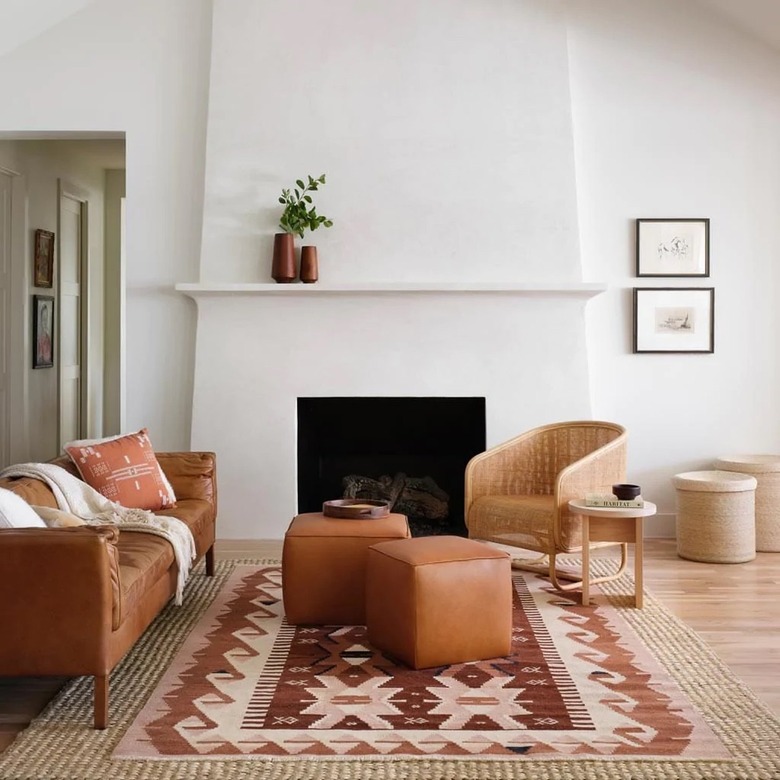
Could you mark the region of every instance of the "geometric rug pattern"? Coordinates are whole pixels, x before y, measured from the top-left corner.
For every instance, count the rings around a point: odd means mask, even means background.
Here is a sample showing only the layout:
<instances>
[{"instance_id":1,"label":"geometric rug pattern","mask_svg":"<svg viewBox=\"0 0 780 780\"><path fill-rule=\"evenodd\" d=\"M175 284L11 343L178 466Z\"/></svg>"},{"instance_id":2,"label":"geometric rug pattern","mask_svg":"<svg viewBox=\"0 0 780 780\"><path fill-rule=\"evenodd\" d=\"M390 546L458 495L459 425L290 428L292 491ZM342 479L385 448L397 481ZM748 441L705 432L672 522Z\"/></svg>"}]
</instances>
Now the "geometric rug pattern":
<instances>
[{"instance_id":1,"label":"geometric rug pattern","mask_svg":"<svg viewBox=\"0 0 780 780\"><path fill-rule=\"evenodd\" d=\"M212 777L218 780L440 780L780 780L780 723L691 630L647 592L644 610L631 609L631 577L601 585L593 606L585 608L549 590L547 581L527 575L518 579L513 656L502 664L484 662L425 670L423 676L396 668L369 648L359 627L336 629L287 627L279 609L279 561L219 561L214 578L203 577L202 566L190 577L182 607L169 605L112 673L110 727L104 731L92 730L92 680L75 678L0 757L0 778L19 780L199 780ZM607 564L593 561L594 574ZM307 727L286 721L304 718Z\"/></svg>"},{"instance_id":2,"label":"geometric rug pattern","mask_svg":"<svg viewBox=\"0 0 780 780\"><path fill-rule=\"evenodd\" d=\"M552 590L546 580L530 575L514 575L513 643L510 657L415 671L369 647L364 626L291 626L285 621L281 595L281 568L238 567L211 608L199 622L114 755L144 757L236 756L403 757L476 755L507 758L573 755L724 758L728 751L612 607L584 607Z\"/></svg>"}]
</instances>

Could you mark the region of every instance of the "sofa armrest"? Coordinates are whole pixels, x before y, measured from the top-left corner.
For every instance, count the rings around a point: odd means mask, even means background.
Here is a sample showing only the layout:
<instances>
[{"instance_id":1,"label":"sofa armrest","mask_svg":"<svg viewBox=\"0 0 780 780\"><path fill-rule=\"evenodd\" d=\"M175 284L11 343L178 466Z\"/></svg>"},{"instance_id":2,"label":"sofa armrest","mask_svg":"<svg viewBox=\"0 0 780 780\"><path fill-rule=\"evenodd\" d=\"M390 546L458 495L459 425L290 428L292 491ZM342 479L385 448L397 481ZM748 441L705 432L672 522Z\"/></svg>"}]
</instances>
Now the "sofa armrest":
<instances>
[{"instance_id":1,"label":"sofa armrest","mask_svg":"<svg viewBox=\"0 0 780 780\"><path fill-rule=\"evenodd\" d=\"M216 516L217 498L216 467L216 455L212 452L163 452L155 454L162 469L172 486L177 499L197 499L209 501L213 506Z\"/></svg>"},{"instance_id":2,"label":"sofa armrest","mask_svg":"<svg viewBox=\"0 0 780 780\"><path fill-rule=\"evenodd\" d=\"M62 529L0 529L0 556L3 576L0 580L0 623L5 635L0 644L0 675L58 675L105 674L110 667L109 644L112 627L119 622L119 571L116 545L118 530L110 526L82 526Z\"/></svg>"}]
</instances>

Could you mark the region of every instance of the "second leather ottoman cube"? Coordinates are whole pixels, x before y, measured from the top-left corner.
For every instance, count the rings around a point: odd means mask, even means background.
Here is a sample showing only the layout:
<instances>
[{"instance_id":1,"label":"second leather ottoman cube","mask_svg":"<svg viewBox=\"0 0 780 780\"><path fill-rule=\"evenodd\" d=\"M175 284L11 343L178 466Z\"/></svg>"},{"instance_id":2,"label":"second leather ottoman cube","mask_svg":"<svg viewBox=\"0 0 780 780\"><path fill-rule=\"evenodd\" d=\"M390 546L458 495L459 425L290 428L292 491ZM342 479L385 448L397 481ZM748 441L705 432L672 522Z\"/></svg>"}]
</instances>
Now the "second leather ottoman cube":
<instances>
[{"instance_id":1,"label":"second leather ottoman cube","mask_svg":"<svg viewBox=\"0 0 780 780\"><path fill-rule=\"evenodd\" d=\"M288 622L293 624L364 625L365 572L368 549L371 545L388 540L406 538L410 536L406 516L393 513L384 518L365 520L343 519L327 517L320 513L306 513L294 517L285 535L283 548L282 587L284 606Z\"/></svg>"},{"instance_id":2,"label":"second leather ottoman cube","mask_svg":"<svg viewBox=\"0 0 780 780\"><path fill-rule=\"evenodd\" d=\"M510 555L480 542L452 536L430 536L375 544L369 551L366 585L366 613L369 641L377 648L417 669L503 656L510 654L512 631L512 585Z\"/></svg>"}]
</instances>

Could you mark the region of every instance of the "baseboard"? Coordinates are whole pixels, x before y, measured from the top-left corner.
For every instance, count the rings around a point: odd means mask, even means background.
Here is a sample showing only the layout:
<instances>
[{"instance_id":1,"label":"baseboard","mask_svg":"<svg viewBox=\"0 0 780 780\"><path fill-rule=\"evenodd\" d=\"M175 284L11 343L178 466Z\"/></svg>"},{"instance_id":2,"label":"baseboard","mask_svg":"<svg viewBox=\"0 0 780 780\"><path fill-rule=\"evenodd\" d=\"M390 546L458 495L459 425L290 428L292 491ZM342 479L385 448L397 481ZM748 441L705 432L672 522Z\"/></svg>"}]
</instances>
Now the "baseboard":
<instances>
[{"instance_id":1,"label":"baseboard","mask_svg":"<svg viewBox=\"0 0 780 780\"><path fill-rule=\"evenodd\" d=\"M662 513L645 519L644 524L644 538L647 539L653 538L676 539L676 514L670 513Z\"/></svg>"}]
</instances>

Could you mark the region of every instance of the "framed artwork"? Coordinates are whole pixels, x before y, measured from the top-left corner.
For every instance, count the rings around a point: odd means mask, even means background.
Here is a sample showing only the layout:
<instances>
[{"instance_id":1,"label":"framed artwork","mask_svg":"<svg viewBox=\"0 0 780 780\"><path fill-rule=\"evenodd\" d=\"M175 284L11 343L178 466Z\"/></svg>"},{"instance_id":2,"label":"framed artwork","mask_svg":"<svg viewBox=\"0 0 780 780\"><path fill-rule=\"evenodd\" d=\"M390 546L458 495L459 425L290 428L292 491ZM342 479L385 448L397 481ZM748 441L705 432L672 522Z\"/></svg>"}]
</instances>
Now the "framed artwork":
<instances>
[{"instance_id":1,"label":"framed artwork","mask_svg":"<svg viewBox=\"0 0 780 780\"><path fill-rule=\"evenodd\" d=\"M708 277L710 273L709 268L709 219L636 219L636 276L641 277Z\"/></svg>"},{"instance_id":2,"label":"framed artwork","mask_svg":"<svg viewBox=\"0 0 780 780\"><path fill-rule=\"evenodd\" d=\"M32 365L33 369L53 367L54 333L54 297L34 295L32 311L33 320L32 359Z\"/></svg>"},{"instance_id":3,"label":"framed artwork","mask_svg":"<svg viewBox=\"0 0 780 780\"><path fill-rule=\"evenodd\" d=\"M634 353L714 353L714 288L634 288Z\"/></svg>"},{"instance_id":4,"label":"framed artwork","mask_svg":"<svg viewBox=\"0 0 780 780\"><path fill-rule=\"evenodd\" d=\"M51 288L53 284L54 241L55 235L53 232L40 229L35 230L34 249L34 287L42 287Z\"/></svg>"}]
</instances>

